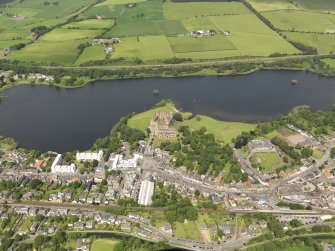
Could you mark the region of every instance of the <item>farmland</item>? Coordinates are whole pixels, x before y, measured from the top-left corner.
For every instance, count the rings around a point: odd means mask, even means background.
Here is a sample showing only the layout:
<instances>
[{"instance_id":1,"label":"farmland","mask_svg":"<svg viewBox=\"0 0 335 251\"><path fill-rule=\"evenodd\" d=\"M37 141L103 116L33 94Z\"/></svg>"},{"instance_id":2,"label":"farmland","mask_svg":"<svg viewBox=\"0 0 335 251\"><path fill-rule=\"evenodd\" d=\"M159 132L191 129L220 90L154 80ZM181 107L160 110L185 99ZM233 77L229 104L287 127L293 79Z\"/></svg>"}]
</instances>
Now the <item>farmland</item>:
<instances>
[{"instance_id":1,"label":"farmland","mask_svg":"<svg viewBox=\"0 0 335 251\"><path fill-rule=\"evenodd\" d=\"M58 1L54 3L40 0L15 0L5 7L0 7L0 11L4 14L0 18L0 49L11 48L15 45L22 43L26 46L10 53L8 59L45 64L72 65L79 65L89 61L124 58L126 62L132 62L137 59L144 63L162 63L166 60L176 58L192 60L211 60L238 57L254 57L259 56L266 57L276 54L285 54L292 55L302 53L276 32L272 30L250 10L247 6L240 2L178 2L155 0L135 0L130 2L123 0L108 0L97 3L93 0ZM98 46L88 46L94 37L106 39ZM34 33L33 28L45 26L45 32L38 36ZM113 53L104 52L107 46L113 47ZM84 45L86 49L78 49Z\"/></svg>"}]
</instances>

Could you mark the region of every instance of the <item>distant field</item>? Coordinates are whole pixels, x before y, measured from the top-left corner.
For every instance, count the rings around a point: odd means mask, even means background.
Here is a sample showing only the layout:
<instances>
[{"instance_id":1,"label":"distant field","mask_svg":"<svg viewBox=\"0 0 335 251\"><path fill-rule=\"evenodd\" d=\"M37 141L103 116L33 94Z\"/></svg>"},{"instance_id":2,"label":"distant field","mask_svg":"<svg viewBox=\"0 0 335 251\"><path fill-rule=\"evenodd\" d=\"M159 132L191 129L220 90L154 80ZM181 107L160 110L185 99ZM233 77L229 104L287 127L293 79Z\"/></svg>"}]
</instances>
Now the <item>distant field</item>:
<instances>
[{"instance_id":1,"label":"distant field","mask_svg":"<svg viewBox=\"0 0 335 251\"><path fill-rule=\"evenodd\" d=\"M335 34L320 34L308 33L288 32L284 32L283 34L287 36L289 40L296 42L299 42L305 45L310 46L311 46L317 49L318 53L324 54L328 53L332 53L335 52Z\"/></svg>"},{"instance_id":2,"label":"distant field","mask_svg":"<svg viewBox=\"0 0 335 251\"><path fill-rule=\"evenodd\" d=\"M98 20L100 19L87 19L89 20L85 20L77 22L73 22L66 25L61 28L66 28L85 29L89 30L92 29L98 30L103 29L111 29L113 26L115 22L114 20L110 19Z\"/></svg>"},{"instance_id":3,"label":"distant field","mask_svg":"<svg viewBox=\"0 0 335 251\"><path fill-rule=\"evenodd\" d=\"M186 120L180 123L178 123L178 127L181 126L185 125L189 126L192 130L197 130L201 128L202 127L206 127L207 131L215 135L216 139L223 141L227 143L231 143L231 139L234 138L239 135L244 131L250 131L255 129L256 125L252 124L233 122L227 122L216 120L212 118L205 116L199 116L200 120L198 120L194 118L190 120Z\"/></svg>"},{"instance_id":4,"label":"distant field","mask_svg":"<svg viewBox=\"0 0 335 251\"><path fill-rule=\"evenodd\" d=\"M181 22L177 21L167 20L162 21L151 22L147 21L139 22L128 24L122 24L118 25L106 34L107 36L112 37L116 37L114 36L121 37L141 36L150 35L169 35L182 34L187 32L187 31Z\"/></svg>"},{"instance_id":5,"label":"distant field","mask_svg":"<svg viewBox=\"0 0 335 251\"><path fill-rule=\"evenodd\" d=\"M115 51L112 56L115 58L123 57L128 58L139 58L143 60L148 61L163 59L173 58L174 56L167 39L165 36L142 36L140 37L130 37L124 38L122 42L115 45Z\"/></svg>"},{"instance_id":6,"label":"distant field","mask_svg":"<svg viewBox=\"0 0 335 251\"><path fill-rule=\"evenodd\" d=\"M102 60L106 58L106 55L105 50L103 45L95 45L87 48L86 48L76 61L75 64L78 65L79 65L85 62L95 60Z\"/></svg>"},{"instance_id":7,"label":"distant field","mask_svg":"<svg viewBox=\"0 0 335 251\"><path fill-rule=\"evenodd\" d=\"M318 13L302 11L294 10L279 10L277 11L271 11L262 13L274 26L282 30L289 31L296 31L317 32L335 32L335 14Z\"/></svg>"},{"instance_id":8,"label":"distant field","mask_svg":"<svg viewBox=\"0 0 335 251\"><path fill-rule=\"evenodd\" d=\"M297 9L299 8L287 0L275 0L277 1L269 0L247 0L257 11L261 12L273 10L284 10L293 9Z\"/></svg>"},{"instance_id":9,"label":"distant field","mask_svg":"<svg viewBox=\"0 0 335 251\"><path fill-rule=\"evenodd\" d=\"M77 48L79 44L89 42L89 40L77 40L73 41L66 41L50 42L44 41L36 42L32 44L27 46L23 49L14 53L10 58L14 60L16 59L21 60L27 62L48 63L69 64L73 64L76 60L78 56L78 52Z\"/></svg>"},{"instance_id":10,"label":"distant field","mask_svg":"<svg viewBox=\"0 0 335 251\"><path fill-rule=\"evenodd\" d=\"M281 251L313 251L315 250L311 247L295 247L293 248L288 248Z\"/></svg>"},{"instance_id":11,"label":"distant field","mask_svg":"<svg viewBox=\"0 0 335 251\"><path fill-rule=\"evenodd\" d=\"M199 18L207 16L220 16L230 14L240 15L243 14L249 14L250 12L242 3L232 2L199 2L179 3L175 3L167 1L163 6L164 8L164 14L167 19L176 20L186 19L193 18Z\"/></svg>"}]
</instances>

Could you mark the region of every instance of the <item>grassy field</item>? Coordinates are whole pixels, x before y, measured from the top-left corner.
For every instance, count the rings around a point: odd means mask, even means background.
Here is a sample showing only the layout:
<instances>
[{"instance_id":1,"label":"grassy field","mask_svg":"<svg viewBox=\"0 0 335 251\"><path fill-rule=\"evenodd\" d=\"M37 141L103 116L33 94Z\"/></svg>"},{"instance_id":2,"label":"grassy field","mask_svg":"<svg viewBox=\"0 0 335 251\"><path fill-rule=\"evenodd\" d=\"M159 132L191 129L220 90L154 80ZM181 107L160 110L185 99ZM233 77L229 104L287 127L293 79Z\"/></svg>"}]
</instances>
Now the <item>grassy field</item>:
<instances>
[{"instance_id":1,"label":"grassy field","mask_svg":"<svg viewBox=\"0 0 335 251\"><path fill-rule=\"evenodd\" d=\"M281 165L282 162L279 156L276 152L272 152L268 153L255 153L253 157L256 161L258 165L262 167L261 170L261 171L265 173L270 172L274 170L274 167Z\"/></svg>"},{"instance_id":2,"label":"grassy field","mask_svg":"<svg viewBox=\"0 0 335 251\"><path fill-rule=\"evenodd\" d=\"M286 31L294 31L315 32L328 32L332 33L335 32L335 15L333 14L322 13L302 11L296 10L280 10L276 11L271 11L262 13L273 25L279 29Z\"/></svg>"},{"instance_id":3,"label":"grassy field","mask_svg":"<svg viewBox=\"0 0 335 251\"><path fill-rule=\"evenodd\" d=\"M284 10L293 9L297 9L299 8L292 3L286 0L275 0L277 1L269 0L247 0L257 11L261 12L275 10Z\"/></svg>"},{"instance_id":4,"label":"grassy field","mask_svg":"<svg viewBox=\"0 0 335 251\"><path fill-rule=\"evenodd\" d=\"M113 19L106 19L102 20L96 19L87 19L89 20L85 20L77 22L72 22L68 24L63 26L63 28L74 29L81 29L92 30L90 29L96 30L100 30L111 29L113 26L115 22Z\"/></svg>"},{"instance_id":5,"label":"grassy field","mask_svg":"<svg viewBox=\"0 0 335 251\"><path fill-rule=\"evenodd\" d=\"M267 26L243 4L238 2L189 2L177 3L170 1L152 0L148 1L140 0L108 0L95 4L94 0L77 0L69 1L63 0L57 1L58 4L44 2L40 0L27 0L23 1L15 0L16 4L9 8L3 8L5 15L0 16L0 43L0 49L7 48L16 43L28 43L32 37L31 29L38 26L57 27L40 37L30 45L14 54L9 58L29 62L35 61L39 63L53 63L67 65L79 64L87 60L97 59L104 60L100 49L94 57L94 49L89 48L78 58L76 47L84 40L88 41L97 36L103 35L109 38L121 38L121 43L115 45L115 51L110 58L118 58L122 57L132 60L138 58L145 62L161 62L166 59L179 58L190 58L195 60L216 59L246 56L269 56L276 53L289 54L299 54L300 52L278 34ZM191 32L198 30L208 31L212 29L216 31L215 36L196 38L190 36ZM24 20L12 20L11 15L24 15ZM75 15L79 15L64 26L59 25ZM231 32L230 37L222 34L227 30ZM62 49L62 44L69 47ZM64 60L60 59L64 56Z\"/></svg>"},{"instance_id":6,"label":"grassy field","mask_svg":"<svg viewBox=\"0 0 335 251\"><path fill-rule=\"evenodd\" d=\"M225 122L217 120L214 119L206 116L196 116L201 119L194 118L190 120L186 120L182 122L177 124L179 126L187 125L188 126L193 130L197 130L201 128L202 127L206 127L207 131L215 135L216 139L223 141L227 143L231 143L231 139L234 138L239 135L244 131L249 131L255 129L256 125L252 124L243 123L235 122Z\"/></svg>"},{"instance_id":7,"label":"grassy field","mask_svg":"<svg viewBox=\"0 0 335 251\"><path fill-rule=\"evenodd\" d=\"M327 58L326 59L322 59L322 61L326 63L331 67L335 68L335 59Z\"/></svg>"},{"instance_id":8,"label":"grassy field","mask_svg":"<svg viewBox=\"0 0 335 251\"><path fill-rule=\"evenodd\" d=\"M140 37L128 37L124 39L122 43L115 44L115 51L112 56L115 58L125 57L126 58L139 58L145 61L173 58L173 53L169 45L167 38L164 36L144 36Z\"/></svg>"},{"instance_id":9,"label":"grassy field","mask_svg":"<svg viewBox=\"0 0 335 251\"><path fill-rule=\"evenodd\" d=\"M119 242L117 240L103 239L98 239L94 241L91 246L91 251L102 251L100 250L107 251L112 251L114 250L114 246Z\"/></svg>"},{"instance_id":10,"label":"grassy field","mask_svg":"<svg viewBox=\"0 0 335 251\"><path fill-rule=\"evenodd\" d=\"M104 46L102 45L96 45L86 48L81 54L76 61L75 65L79 65L85 62L95 60L101 60L105 59L106 55Z\"/></svg>"},{"instance_id":11,"label":"grassy field","mask_svg":"<svg viewBox=\"0 0 335 251\"><path fill-rule=\"evenodd\" d=\"M292 41L301 43L307 46L310 46L316 48L318 52L322 54L331 53L335 52L335 34L321 34L309 33L289 32L284 32L283 34L288 37L289 40Z\"/></svg>"},{"instance_id":12,"label":"grassy field","mask_svg":"<svg viewBox=\"0 0 335 251\"><path fill-rule=\"evenodd\" d=\"M189 221L191 222L183 223L178 222L174 223L174 228L176 236L180 238L194 240L200 240L200 234L196 223Z\"/></svg>"}]
</instances>

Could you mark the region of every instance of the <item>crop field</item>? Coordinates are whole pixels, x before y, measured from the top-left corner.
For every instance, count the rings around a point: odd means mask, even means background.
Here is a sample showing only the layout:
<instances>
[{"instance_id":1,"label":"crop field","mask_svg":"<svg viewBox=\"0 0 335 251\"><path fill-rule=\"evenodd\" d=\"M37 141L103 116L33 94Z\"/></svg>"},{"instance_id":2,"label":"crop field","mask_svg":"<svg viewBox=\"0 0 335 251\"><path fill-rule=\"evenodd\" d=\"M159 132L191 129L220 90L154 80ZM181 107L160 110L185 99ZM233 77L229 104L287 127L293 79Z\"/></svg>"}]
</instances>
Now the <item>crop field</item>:
<instances>
[{"instance_id":1,"label":"crop field","mask_svg":"<svg viewBox=\"0 0 335 251\"><path fill-rule=\"evenodd\" d=\"M335 34L322 34L308 33L288 32L284 32L283 34L288 37L289 41L299 42L308 46L309 46L313 47L317 49L318 53L324 54L329 53L334 53L335 51Z\"/></svg>"},{"instance_id":2,"label":"crop field","mask_svg":"<svg viewBox=\"0 0 335 251\"><path fill-rule=\"evenodd\" d=\"M64 65L77 65L92 60L103 60L107 58L124 58L128 60L140 59L146 63L152 62L157 63L167 59L178 58L187 58L195 60L218 59L249 56L259 56L266 57L276 53L292 55L302 53L277 33L272 30L241 2L187 2L177 3L170 0L136 0L132 1L120 0L106 0L98 3L94 0L75 0L71 1L61 0L56 3L39 0L16 0L7 8L0 7L6 15L0 16L0 45L0 49L8 48L19 43L27 44L24 48L13 52L7 58L24 61L49 64L54 63ZM87 48L81 52L77 48L80 44L89 43L96 37L109 39L110 43L114 39L118 39L120 43L112 44L114 51L109 55L103 53L103 46ZM250 0L253 4L265 6L270 10L274 4L284 8L299 9L295 5L283 0L279 0L274 3L268 0ZM51 30L35 39L32 29L39 26L45 26ZM332 26L328 24L327 29L331 30ZM318 15L328 15L319 12ZM66 22L71 18L71 22Z\"/></svg>"},{"instance_id":3,"label":"crop field","mask_svg":"<svg viewBox=\"0 0 335 251\"><path fill-rule=\"evenodd\" d=\"M298 7L292 3L286 0L275 0L277 1L269 0L248 0L248 1L257 11L261 12L275 10L281 10L298 9Z\"/></svg>"}]
</instances>

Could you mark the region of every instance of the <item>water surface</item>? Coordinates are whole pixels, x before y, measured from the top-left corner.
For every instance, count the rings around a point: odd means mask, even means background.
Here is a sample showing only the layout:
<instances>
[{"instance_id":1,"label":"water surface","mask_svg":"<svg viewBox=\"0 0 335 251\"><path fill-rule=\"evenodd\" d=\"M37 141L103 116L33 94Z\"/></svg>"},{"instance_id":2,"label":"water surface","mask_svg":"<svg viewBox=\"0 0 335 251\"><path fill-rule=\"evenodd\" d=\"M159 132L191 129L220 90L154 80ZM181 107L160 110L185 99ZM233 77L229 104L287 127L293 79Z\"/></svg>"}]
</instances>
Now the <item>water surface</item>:
<instances>
[{"instance_id":1,"label":"water surface","mask_svg":"<svg viewBox=\"0 0 335 251\"><path fill-rule=\"evenodd\" d=\"M89 148L97 138L107 135L115 123L123 116L132 112L141 112L151 107L162 99L167 98L174 100L179 107L186 111L211 116L221 120L255 122L287 113L295 106L307 104L314 110L320 109L328 111L335 102L335 78L324 78L311 73L301 72L273 71L262 71L247 75L219 77L215 76L174 78L159 78L126 80L98 81L84 87L76 89L62 89L46 86L32 86L28 85L15 87L6 92L7 98L0 103L0 134L7 137L14 137L22 147L44 151L51 150L61 152L77 149L81 150ZM152 89L160 89L160 97L152 96ZM293 79L297 79L300 84L293 86L289 83Z\"/></svg>"}]
</instances>

